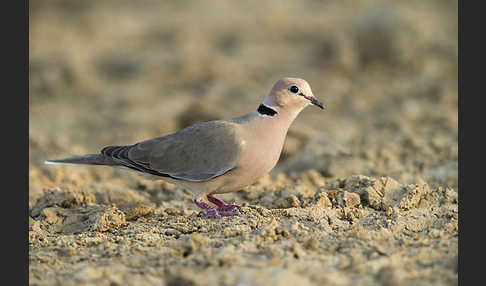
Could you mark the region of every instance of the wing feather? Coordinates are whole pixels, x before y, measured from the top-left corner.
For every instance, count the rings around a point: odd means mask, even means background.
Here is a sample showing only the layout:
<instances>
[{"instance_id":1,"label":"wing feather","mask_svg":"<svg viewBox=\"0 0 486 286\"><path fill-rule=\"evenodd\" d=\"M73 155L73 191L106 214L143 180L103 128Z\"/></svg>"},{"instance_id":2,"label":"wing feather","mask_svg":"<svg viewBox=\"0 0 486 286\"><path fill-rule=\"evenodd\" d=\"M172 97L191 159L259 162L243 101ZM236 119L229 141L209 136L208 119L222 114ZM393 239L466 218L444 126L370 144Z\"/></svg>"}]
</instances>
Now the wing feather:
<instances>
[{"instance_id":1,"label":"wing feather","mask_svg":"<svg viewBox=\"0 0 486 286\"><path fill-rule=\"evenodd\" d=\"M237 128L235 123L220 121L210 121L191 126L169 135L140 142L130 146L111 146L103 148L102 153L111 157L120 164L139 171L161 176L168 176L177 179L193 181L204 181L224 174L236 166L242 150L242 144L237 135Z\"/></svg>"}]
</instances>

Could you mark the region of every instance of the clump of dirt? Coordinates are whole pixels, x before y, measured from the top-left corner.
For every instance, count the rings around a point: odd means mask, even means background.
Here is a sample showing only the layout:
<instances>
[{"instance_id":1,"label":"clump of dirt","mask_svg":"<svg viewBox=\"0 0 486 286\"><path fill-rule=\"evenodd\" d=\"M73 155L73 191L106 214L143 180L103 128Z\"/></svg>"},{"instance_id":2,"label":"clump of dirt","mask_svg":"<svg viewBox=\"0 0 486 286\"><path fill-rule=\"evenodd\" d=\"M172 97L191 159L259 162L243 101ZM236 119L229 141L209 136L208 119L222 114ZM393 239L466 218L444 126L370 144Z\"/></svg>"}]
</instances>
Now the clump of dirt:
<instances>
[{"instance_id":1,"label":"clump of dirt","mask_svg":"<svg viewBox=\"0 0 486 286\"><path fill-rule=\"evenodd\" d=\"M115 207L103 206L89 206L82 208L68 208L53 206L55 207L46 207L41 210L39 215L33 218L39 219L42 222L41 226L54 233L76 233L88 231L98 231L103 232L120 226L125 223L125 214Z\"/></svg>"}]
</instances>

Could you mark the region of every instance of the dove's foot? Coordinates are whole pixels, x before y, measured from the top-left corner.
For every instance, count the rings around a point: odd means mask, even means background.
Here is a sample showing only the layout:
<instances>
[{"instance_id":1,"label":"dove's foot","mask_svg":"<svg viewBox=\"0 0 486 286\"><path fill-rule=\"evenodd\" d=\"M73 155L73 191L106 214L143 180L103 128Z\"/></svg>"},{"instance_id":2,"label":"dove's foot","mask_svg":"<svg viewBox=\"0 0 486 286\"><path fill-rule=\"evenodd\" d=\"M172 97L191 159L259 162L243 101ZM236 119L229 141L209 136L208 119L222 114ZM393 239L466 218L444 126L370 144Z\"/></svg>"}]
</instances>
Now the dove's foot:
<instances>
[{"instance_id":1,"label":"dove's foot","mask_svg":"<svg viewBox=\"0 0 486 286\"><path fill-rule=\"evenodd\" d=\"M240 210L240 207L236 205L228 205L221 207L217 208L217 212L222 216L230 216L239 215L240 213L239 208Z\"/></svg>"},{"instance_id":2,"label":"dove's foot","mask_svg":"<svg viewBox=\"0 0 486 286\"><path fill-rule=\"evenodd\" d=\"M217 209L209 205L201 199L195 199L195 203L201 208L205 210L199 213L198 216L203 217L207 217L220 218L223 216L232 216L240 214L240 206L226 203L221 200L216 198L211 195L206 195L209 201L217 206Z\"/></svg>"},{"instance_id":3,"label":"dove's foot","mask_svg":"<svg viewBox=\"0 0 486 286\"><path fill-rule=\"evenodd\" d=\"M198 216L203 217L208 217L221 218L222 215L214 208L210 206L203 201L199 200L195 200L194 202L200 207L205 210L207 211L203 212L199 212Z\"/></svg>"},{"instance_id":4,"label":"dove's foot","mask_svg":"<svg viewBox=\"0 0 486 286\"><path fill-rule=\"evenodd\" d=\"M221 200L215 197L210 194L211 195L207 195L208 200L218 206L217 211L221 216L228 216L239 215L240 213L240 206L232 204L228 204Z\"/></svg>"}]
</instances>

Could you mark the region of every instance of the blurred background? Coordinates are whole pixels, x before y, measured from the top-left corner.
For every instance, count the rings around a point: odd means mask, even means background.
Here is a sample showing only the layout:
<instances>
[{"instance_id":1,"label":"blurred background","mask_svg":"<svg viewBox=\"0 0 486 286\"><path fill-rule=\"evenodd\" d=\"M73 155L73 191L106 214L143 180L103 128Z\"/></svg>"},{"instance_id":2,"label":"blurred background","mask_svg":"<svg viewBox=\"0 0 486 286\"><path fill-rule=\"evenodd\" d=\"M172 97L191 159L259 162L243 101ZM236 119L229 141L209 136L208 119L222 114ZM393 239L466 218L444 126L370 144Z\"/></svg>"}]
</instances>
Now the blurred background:
<instances>
[{"instance_id":1,"label":"blurred background","mask_svg":"<svg viewBox=\"0 0 486 286\"><path fill-rule=\"evenodd\" d=\"M457 187L458 93L458 32L457 1L206 1L71 1L46 0L30 2L29 44L30 72L29 91L30 199L35 198L45 188L61 183L78 185L120 176L120 171L107 168L70 167L68 177L63 169L42 165L44 160L84 153L96 153L106 145L129 144L170 133L196 122L233 117L255 110L276 81L284 76L304 78L309 82L315 95L327 105L326 111L310 107L301 113L290 129L281 160L272 173L297 173L313 169L329 179L359 174L373 176L390 176L402 183L424 180L433 186Z\"/></svg>"}]
</instances>

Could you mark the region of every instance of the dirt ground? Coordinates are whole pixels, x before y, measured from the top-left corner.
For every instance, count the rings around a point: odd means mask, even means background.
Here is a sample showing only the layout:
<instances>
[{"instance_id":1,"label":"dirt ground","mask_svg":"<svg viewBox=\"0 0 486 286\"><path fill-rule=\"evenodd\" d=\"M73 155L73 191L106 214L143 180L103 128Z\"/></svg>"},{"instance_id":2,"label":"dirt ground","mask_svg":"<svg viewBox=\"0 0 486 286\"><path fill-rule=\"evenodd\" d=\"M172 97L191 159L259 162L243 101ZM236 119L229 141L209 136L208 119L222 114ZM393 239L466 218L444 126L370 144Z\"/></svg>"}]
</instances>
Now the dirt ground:
<instances>
[{"instance_id":1,"label":"dirt ground","mask_svg":"<svg viewBox=\"0 0 486 286\"><path fill-rule=\"evenodd\" d=\"M442 285L458 285L458 50L457 1L204 1L45 1L30 2L29 191L29 280L31 285ZM43 165L43 160L96 152L106 145L129 144L167 134L196 122L233 117L254 110L279 78L286 76L305 78L316 96L328 106L325 111L308 106L290 128L280 161L271 173L246 189L219 197L243 205L241 216L210 219L197 217L199 210L188 192L163 181L154 181L131 171L101 167Z\"/></svg>"}]
</instances>

